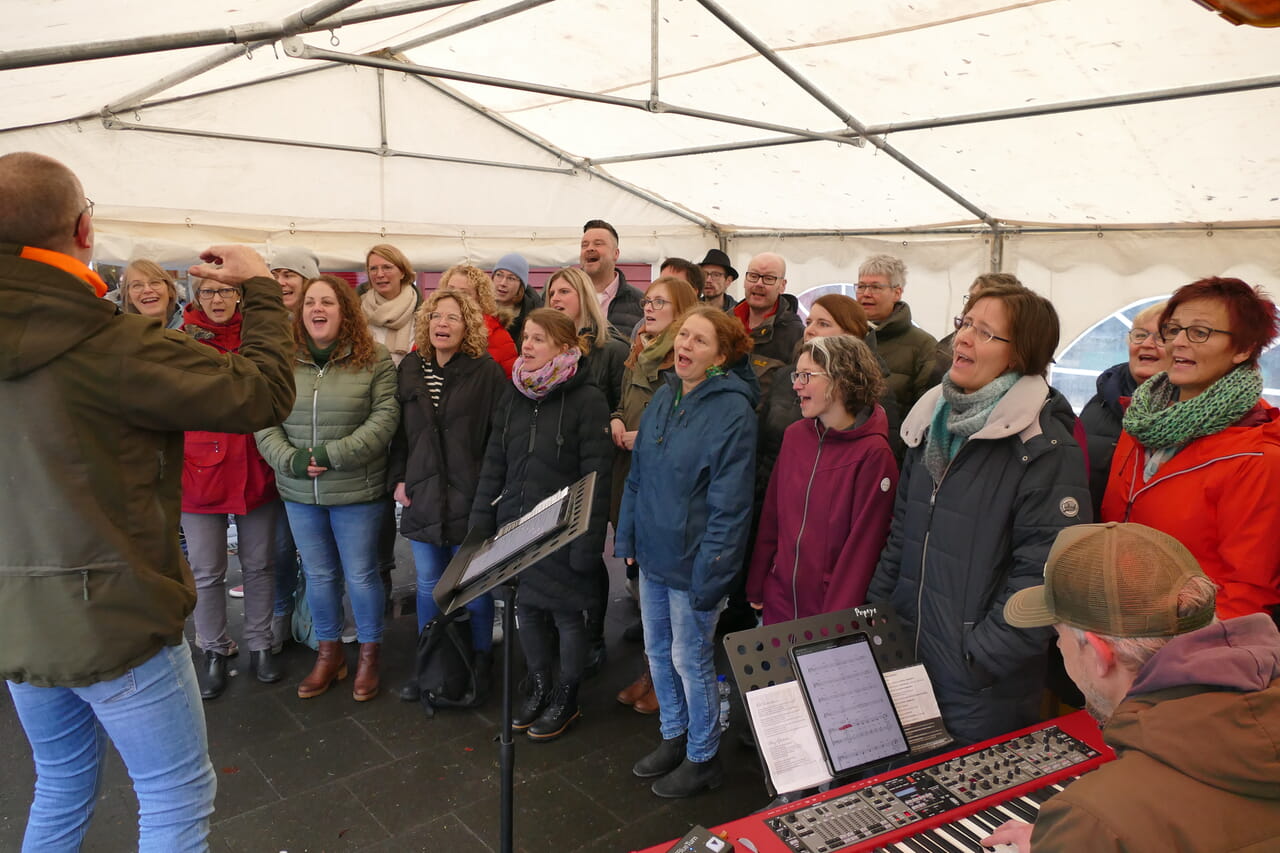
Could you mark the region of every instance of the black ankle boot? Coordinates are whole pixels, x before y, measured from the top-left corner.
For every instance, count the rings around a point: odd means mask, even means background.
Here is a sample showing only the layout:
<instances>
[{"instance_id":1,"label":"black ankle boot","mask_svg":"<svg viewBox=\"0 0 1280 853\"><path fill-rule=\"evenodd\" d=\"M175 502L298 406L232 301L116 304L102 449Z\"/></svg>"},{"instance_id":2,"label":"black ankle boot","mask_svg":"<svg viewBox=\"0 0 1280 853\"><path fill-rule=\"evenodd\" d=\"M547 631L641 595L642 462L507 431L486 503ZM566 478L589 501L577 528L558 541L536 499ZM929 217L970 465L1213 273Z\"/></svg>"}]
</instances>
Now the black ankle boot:
<instances>
[{"instance_id":1,"label":"black ankle boot","mask_svg":"<svg viewBox=\"0 0 1280 853\"><path fill-rule=\"evenodd\" d=\"M528 728L539 718L546 707L550 697L552 687L549 674L544 672L537 672L529 675L527 681L527 692L523 703L520 708L515 711L512 721L513 728L517 730L524 730Z\"/></svg>"},{"instance_id":2,"label":"black ankle boot","mask_svg":"<svg viewBox=\"0 0 1280 853\"><path fill-rule=\"evenodd\" d=\"M682 734L675 738L663 740L657 748L639 760L633 767L633 774L640 778L651 778L664 775L674 770L683 762L686 753L687 735Z\"/></svg>"},{"instance_id":3,"label":"black ankle boot","mask_svg":"<svg viewBox=\"0 0 1280 853\"><path fill-rule=\"evenodd\" d=\"M281 680L283 674L276 666L270 649L250 651L250 670L261 683L275 683Z\"/></svg>"},{"instance_id":4,"label":"black ankle boot","mask_svg":"<svg viewBox=\"0 0 1280 853\"><path fill-rule=\"evenodd\" d=\"M577 699L578 689L578 682L565 682L556 686L545 709L541 715L528 729L529 739L540 741L547 741L555 739L562 735L573 722L580 717Z\"/></svg>"},{"instance_id":5,"label":"black ankle boot","mask_svg":"<svg viewBox=\"0 0 1280 853\"><path fill-rule=\"evenodd\" d=\"M216 698L222 694L226 685L226 656L211 650L205 650L206 676L204 685L201 690L201 698L207 700Z\"/></svg>"},{"instance_id":6,"label":"black ankle boot","mask_svg":"<svg viewBox=\"0 0 1280 853\"><path fill-rule=\"evenodd\" d=\"M722 771L717 755L704 762L692 762L686 757L679 766L653 783L650 790L657 796L667 798L685 798L701 792L711 790L719 786L722 780Z\"/></svg>"}]
</instances>

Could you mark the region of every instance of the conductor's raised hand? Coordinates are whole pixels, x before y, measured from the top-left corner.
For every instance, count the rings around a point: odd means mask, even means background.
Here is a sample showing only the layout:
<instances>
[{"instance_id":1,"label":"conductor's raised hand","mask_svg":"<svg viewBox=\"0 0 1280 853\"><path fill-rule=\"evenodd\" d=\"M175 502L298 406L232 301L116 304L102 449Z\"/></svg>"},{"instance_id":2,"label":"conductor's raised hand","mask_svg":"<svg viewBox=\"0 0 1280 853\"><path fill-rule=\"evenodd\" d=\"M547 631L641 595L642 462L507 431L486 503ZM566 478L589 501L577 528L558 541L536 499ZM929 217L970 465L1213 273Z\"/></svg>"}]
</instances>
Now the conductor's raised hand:
<instances>
[{"instance_id":1,"label":"conductor's raised hand","mask_svg":"<svg viewBox=\"0 0 1280 853\"><path fill-rule=\"evenodd\" d=\"M205 263L191 266L187 271L190 276L232 285L240 285L249 278L258 277L270 277L270 270L261 255L250 247L236 244L224 244L210 247L199 256Z\"/></svg>"}]
</instances>

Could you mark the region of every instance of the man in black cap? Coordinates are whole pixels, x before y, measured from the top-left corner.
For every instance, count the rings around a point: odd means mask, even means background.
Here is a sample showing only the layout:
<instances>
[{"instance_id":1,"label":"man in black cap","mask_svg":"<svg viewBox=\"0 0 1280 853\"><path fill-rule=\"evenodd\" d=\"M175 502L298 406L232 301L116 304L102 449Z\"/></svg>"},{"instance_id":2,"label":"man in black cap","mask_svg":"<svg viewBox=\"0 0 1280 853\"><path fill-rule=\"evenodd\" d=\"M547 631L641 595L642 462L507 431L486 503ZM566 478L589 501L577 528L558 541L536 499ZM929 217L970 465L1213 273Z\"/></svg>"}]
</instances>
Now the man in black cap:
<instances>
[{"instance_id":1,"label":"man in black cap","mask_svg":"<svg viewBox=\"0 0 1280 853\"><path fill-rule=\"evenodd\" d=\"M732 311L738 301L726 291L729 285L738 278L738 273L732 266L726 253L718 249L710 249L700 264L705 278L700 297L702 301L716 306L727 312Z\"/></svg>"},{"instance_id":2,"label":"man in black cap","mask_svg":"<svg viewBox=\"0 0 1280 853\"><path fill-rule=\"evenodd\" d=\"M1114 523L1072 526L1060 532L1046 562L1044 584L1017 592L1005 603L1005 621L1016 628L1055 627L1067 672L1084 693L1090 713L1104 725L1104 738L1119 758L1088 774L1042 806L1034 826L1013 820L980 841L982 845L1015 844L1021 853L1066 853L1070 851L1256 851L1280 849L1280 634L1266 613L1215 621L1215 588L1189 551L1171 536L1143 525Z\"/></svg>"}]
</instances>

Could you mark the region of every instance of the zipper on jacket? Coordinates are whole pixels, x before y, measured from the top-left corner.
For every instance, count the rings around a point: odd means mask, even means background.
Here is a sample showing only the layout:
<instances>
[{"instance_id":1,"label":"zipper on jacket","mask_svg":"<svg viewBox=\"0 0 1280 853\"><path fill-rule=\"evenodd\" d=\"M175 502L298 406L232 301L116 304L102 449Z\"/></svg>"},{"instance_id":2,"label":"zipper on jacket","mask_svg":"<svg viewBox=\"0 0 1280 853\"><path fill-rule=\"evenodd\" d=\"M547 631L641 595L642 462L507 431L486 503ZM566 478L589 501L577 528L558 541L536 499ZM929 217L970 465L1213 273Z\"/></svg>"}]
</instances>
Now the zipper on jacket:
<instances>
[{"instance_id":1,"label":"zipper on jacket","mask_svg":"<svg viewBox=\"0 0 1280 853\"><path fill-rule=\"evenodd\" d=\"M821 456L825 439L826 431L819 433L819 441L814 463L806 490L801 526L796 538L795 555L793 566L791 588L793 603L793 619L799 619L798 604L796 588L801 543L807 523L807 514L809 506L812 488Z\"/></svg>"},{"instance_id":2,"label":"zipper on jacket","mask_svg":"<svg viewBox=\"0 0 1280 853\"><path fill-rule=\"evenodd\" d=\"M327 366L319 368L318 372L313 383L312 430L312 437L311 444L313 449L318 440L318 394L320 382ZM313 493L316 505L320 504L319 488L318 477L312 477Z\"/></svg>"},{"instance_id":3,"label":"zipper on jacket","mask_svg":"<svg viewBox=\"0 0 1280 853\"><path fill-rule=\"evenodd\" d=\"M82 570L81 573L82 577L83 599L85 601L89 601L88 576L88 570Z\"/></svg>"},{"instance_id":4,"label":"zipper on jacket","mask_svg":"<svg viewBox=\"0 0 1280 853\"><path fill-rule=\"evenodd\" d=\"M948 461L938 482L933 485L929 501L929 509L926 527L926 532L922 545L920 565L920 577L917 594L916 628L914 648L915 658L919 660L919 644L922 621L922 602L926 576L927 556L932 526L932 519L936 503L936 498L941 486L954 462L966 448L968 441L952 459Z\"/></svg>"},{"instance_id":5,"label":"zipper on jacket","mask_svg":"<svg viewBox=\"0 0 1280 853\"><path fill-rule=\"evenodd\" d=\"M1242 452L1214 458L1182 471L1178 471L1159 478L1154 477L1135 492L1133 489L1136 482L1137 472L1144 464L1141 457L1145 452L1140 445L1135 445L1135 455L1138 457L1132 470L1129 489L1130 493L1126 501L1125 512L1123 521L1127 523L1134 504L1138 496L1154 486L1182 475L1198 471L1218 462L1243 457L1263 457L1262 452Z\"/></svg>"}]
</instances>

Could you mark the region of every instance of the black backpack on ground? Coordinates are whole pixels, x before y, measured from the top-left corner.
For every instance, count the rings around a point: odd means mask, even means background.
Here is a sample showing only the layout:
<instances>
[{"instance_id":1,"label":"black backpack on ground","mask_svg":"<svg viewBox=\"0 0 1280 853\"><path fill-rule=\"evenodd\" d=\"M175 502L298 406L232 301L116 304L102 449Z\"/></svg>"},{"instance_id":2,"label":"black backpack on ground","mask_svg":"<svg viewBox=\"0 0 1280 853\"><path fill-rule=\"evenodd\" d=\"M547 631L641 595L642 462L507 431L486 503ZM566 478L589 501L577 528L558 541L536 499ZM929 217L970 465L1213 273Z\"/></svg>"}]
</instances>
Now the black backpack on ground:
<instances>
[{"instance_id":1,"label":"black backpack on ground","mask_svg":"<svg viewBox=\"0 0 1280 853\"><path fill-rule=\"evenodd\" d=\"M428 716L433 717L437 708L476 708L485 701L487 674L478 675L468 613L464 610L461 617L449 616L436 616L421 630L417 643L415 667L415 679L420 692L420 700Z\"/></svg>"}]
</instances>

